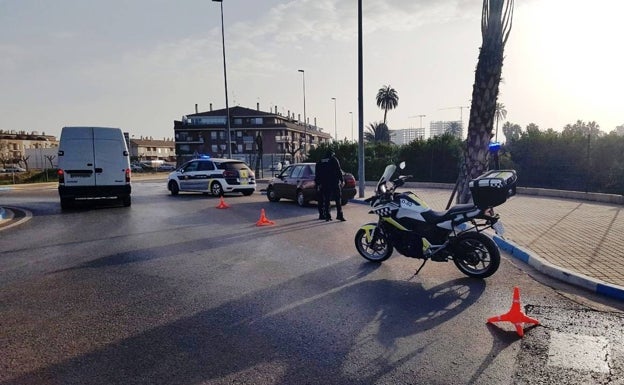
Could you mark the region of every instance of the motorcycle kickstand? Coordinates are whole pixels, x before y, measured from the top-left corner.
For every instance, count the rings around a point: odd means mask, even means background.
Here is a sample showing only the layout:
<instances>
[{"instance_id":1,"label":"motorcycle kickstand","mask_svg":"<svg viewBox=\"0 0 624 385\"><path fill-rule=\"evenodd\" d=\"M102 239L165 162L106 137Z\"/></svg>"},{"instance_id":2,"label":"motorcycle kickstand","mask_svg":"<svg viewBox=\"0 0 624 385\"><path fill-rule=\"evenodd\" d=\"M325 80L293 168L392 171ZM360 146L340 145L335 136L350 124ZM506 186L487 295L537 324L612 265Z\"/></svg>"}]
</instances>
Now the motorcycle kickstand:
<instances>
[{"instance_id":1,"label":"motorcycle kickstand","mask_svg":"<svg viewBox=\"0 0 624 385\"><path fill-rule=\"evenodd\" d=\"M429 259L424 259L423 263L421 265L413 275L407 280L410 281L418 275L418 274L422 269L428 260Z\"/></svg>"}]
</instances>

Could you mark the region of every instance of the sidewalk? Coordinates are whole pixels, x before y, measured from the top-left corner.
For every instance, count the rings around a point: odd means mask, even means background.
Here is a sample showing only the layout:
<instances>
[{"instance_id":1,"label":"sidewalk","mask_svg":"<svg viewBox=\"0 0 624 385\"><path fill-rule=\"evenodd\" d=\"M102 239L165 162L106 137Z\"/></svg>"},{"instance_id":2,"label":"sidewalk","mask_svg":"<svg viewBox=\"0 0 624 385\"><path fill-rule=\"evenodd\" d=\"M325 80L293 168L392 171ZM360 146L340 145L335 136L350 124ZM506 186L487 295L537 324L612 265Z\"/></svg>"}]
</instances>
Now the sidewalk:
<instances>
[{"instance_id":1,"label":"sidewalk","mask_svg":"<svg viewBox=\"0 0 624 385\"><path fill-rule=\"evenodd\" d=\"M520 193L495 209L500 215L506 230L504 238L496 236L495 240L500 248L543 273L574 285L580 286L593 292L624 301L624 217L623 206L611 203L601 203L576 199L524 195ZM412 187L406 187L423 198L432 209L440 211L445 209L451 194L451 189ZM15 225L14 213L6 207L4 211L0 207L0 230ZM367 197L373 192L373 186L366 186Z\"/></svg>"}]
</instances>

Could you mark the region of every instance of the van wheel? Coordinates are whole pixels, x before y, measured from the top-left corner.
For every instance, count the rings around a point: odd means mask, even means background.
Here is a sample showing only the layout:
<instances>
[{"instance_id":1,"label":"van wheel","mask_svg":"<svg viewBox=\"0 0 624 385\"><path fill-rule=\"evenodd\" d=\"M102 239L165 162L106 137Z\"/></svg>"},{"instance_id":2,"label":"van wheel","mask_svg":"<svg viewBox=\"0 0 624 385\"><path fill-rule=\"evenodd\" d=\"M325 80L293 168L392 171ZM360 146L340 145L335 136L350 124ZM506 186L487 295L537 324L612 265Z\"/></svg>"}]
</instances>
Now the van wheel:
<instances>
[{"instance_id":1,"label":"van wheel","mask_svg":"<svg viewBox=\"0 0 624 385\"><path fill-rule=\"evenodd\" d=\"M61 209L65 210L73 207L74 200L71 198L60 198L60 201Z\"/></svg>"},{"instance_id":2,"label":"van wheel","mask_svg":"<svg viewBox=\"0 0 624 385\"><path fill-rule=\"evenodd\" d=\"M124 207L128 207L131 206L131 196L129 195L125 196L124 195L121 199Z\"/></svg>"},{"instance_id":3,"label":"van wheel","mask_svg":"<svg viewBox=\"0 0 624 385\"><path fill-rule=\"evenodd\" d=\"M173 196L178 195L179 191L179 189L178 184L174 181L170 181L168 187L168 188Z\"/></svg>"},{"instance_id":4,"label":"van wheel","mask_svg":"<svg viewBox=\"0 0 624 385\"><path fill-rule=\"evenodd\" d=\"M215 181L216 182L213 182L210 188L211 192L213 196L223 196L224 192L223 193L223 189L220 183Z\"/></svg>"}]
</instances>

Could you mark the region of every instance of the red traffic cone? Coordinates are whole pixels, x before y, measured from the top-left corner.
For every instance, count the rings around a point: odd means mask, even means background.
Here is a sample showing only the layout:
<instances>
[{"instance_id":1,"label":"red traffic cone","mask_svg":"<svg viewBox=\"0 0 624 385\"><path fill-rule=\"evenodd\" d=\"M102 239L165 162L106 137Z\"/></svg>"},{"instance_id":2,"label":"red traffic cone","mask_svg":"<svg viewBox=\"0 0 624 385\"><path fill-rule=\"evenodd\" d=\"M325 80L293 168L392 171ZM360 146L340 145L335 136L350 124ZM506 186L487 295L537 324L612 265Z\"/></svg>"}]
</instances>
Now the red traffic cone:
<instances>
[{"instance_id":1,"label":"red traffic cone","mask_svg":"<svg viewBox=\"0 0 624 385\"><path fill-rule=\"evenodd\" d=\"M527 316L520 308L520 301L519 288L514 286L513 300L511 308L507 313L498 316L492 317L487 320L488 323L499 322L511 322L516 328L517 333L521 338L524 335L523 326L524 323L528 323L536 325L539 325L539 321Z\"/></svg>"},{"instance_id":2,"label":"red traffic cone","mask_svg":"<svg viewBox=\"0 0 624 385\"><path fill-rule=\"evenodd\" d=\"M271 221L266 217L264 209L261 209L261 214L260 219L256 222L256 226L260 226L273 225L274 223L275 222Z\"/></svg>"},{"instance_id":3,"label":"red traffic cone","mask_svg":"<svg viewBox=\"0 0 624 385\"><path fill-rule=\"evenodd\" d=\"M224 202L223 196L220 197L220 202L216 207L216 208L221 209L225 209L230 207L229 205Z\"/></svg>"}]
</instances>

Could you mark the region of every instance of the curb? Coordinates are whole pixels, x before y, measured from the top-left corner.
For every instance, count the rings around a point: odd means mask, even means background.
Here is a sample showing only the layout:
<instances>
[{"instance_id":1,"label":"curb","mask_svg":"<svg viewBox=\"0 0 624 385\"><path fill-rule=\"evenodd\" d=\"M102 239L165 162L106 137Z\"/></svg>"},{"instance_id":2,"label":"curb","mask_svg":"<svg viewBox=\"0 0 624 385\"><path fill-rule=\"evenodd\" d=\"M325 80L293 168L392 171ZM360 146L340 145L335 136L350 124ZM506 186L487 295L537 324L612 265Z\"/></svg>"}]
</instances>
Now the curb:
<instances>
[{"instance_id":1,"label":"curb","mask_svg":"<svg viewBox=\"0 0 624 385\"><path fill-rule=\"evenodd\" d=\"M524 250L516 244L497 235L492 237L500 249L506 251L513 257L531 266L540 272L544 274L570 284L581 287L597 294L606 296L620 300L624 300L624 287L604 282L570 270L558 267L529 251Z\"/></svg>"},{"instance_id":2,"label":"curb","mask_svg":"<svg viewBox=\"0 0 624 385\"><path fill-rule=\"evenodd\" d=\"M28 210L11 207L0 207L0 231L11 228L15 226L19 225L31 219L33 214ZM15 211L17 211L21 214L16 217Z\"/></svg>"}]
</instances>

